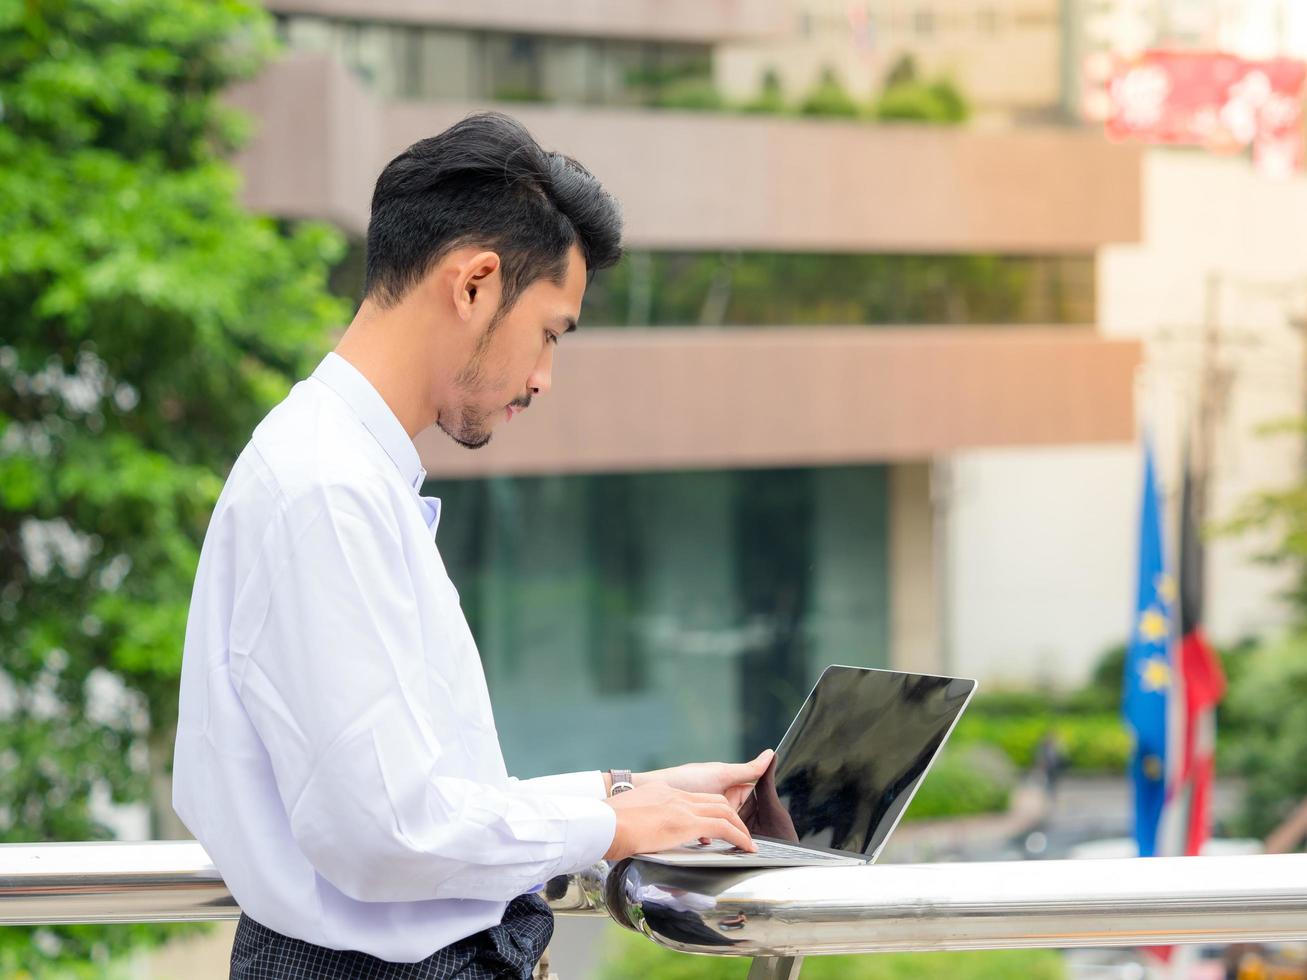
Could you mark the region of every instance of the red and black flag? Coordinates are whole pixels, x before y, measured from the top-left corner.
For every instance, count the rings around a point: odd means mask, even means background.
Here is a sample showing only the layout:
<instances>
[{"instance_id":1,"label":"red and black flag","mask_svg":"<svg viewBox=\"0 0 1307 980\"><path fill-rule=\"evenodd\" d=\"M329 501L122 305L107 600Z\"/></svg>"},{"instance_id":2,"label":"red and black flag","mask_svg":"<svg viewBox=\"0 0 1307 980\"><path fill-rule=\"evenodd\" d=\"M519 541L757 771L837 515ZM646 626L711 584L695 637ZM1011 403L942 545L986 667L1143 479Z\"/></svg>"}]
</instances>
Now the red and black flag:
<instances>
[{"instance_id":1,"label":"red and black flag","mask_svg":"<svg viewBox=\"0 0 1307 980\"><path fill-rule=\"evenodd\" d=\"M1178 778L1172 790L1173 802L1187 806L1184 854L1197 855L1209 835L1216 731L1215 710L1225 691L1226 681L1218 657L1206 639L1203 628L1205 561L1194 475L1190 457L1186 454L1182 493L1179 551L1179 594L1181 636L1178 655L1183 693L1183 749Z\"/></svg>"}]
</instances>

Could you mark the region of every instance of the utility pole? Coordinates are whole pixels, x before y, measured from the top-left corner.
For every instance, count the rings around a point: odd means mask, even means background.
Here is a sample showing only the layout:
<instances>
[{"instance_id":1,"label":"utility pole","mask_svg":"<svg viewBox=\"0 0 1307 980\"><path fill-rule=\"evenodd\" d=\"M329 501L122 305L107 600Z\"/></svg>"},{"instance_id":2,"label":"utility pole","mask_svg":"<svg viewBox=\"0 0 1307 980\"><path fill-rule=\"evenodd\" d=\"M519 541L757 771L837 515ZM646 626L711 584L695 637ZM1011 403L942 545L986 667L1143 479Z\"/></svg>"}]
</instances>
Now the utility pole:
<instances>
[{"instance_id":1,"label":"utility pole","mask_svg":"<svg viewBox=\"0 0 1307 980\"><path fill-rule=\"evenodd\" d=\"M1221 347L1221 312L1220 307L1222 280L1219 273L1209 272L1205 279L1204 315L1198 393L1193 432L1189 435L1192 466L1194 519L1200 528L1206 524L1209 514L1211 481L1215 451L1216 432L1220 419L1224 413L1233 378L1233 371L1223 361Z\"/></svg>"}]
</instances>

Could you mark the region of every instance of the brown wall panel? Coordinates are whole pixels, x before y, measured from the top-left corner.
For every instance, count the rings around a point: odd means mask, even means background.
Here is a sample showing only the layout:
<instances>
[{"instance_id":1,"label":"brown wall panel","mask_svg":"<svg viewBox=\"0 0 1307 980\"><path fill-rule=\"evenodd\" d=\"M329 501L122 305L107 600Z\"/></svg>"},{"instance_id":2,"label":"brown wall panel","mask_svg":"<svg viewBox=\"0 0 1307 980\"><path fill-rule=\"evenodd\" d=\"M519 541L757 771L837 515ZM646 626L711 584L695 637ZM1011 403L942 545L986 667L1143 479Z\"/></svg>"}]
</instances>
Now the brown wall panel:
<instances>
[{"instance_id":1,"label":"brown wall panel","mask_svg":"<svg viewBox=\"0 0 1307 980\"><path fill-rule=\"evenodd\" d=\"M628 245L641 248L886 252L1090 253L1104 243L1137 241L1140 236L1140 149L1108 143L1099 133L1064 129L997 130L817 121L651 110L498 105L521 119L547 147L575 155L597 174L624 204ZM380 103L327 56L299 53L270 68L261 79L237 89L232 99L255 114L259 135L240 157L250 205L276 214L328 216L357 234L366 227L372 184L385 163L413 141L436 133L479 107L460 103ZM330 180L304 180L305 168L326 171Z\"/></svg>"},{"instance_id":2,"label":"brown wall panel","mask_svg":"<svg viewBox=\"0 0 1307 980\"><path fill-rule=\"evenodd\" d=\"M564 340L556 359L553 391L510 425L500 427L488 448L465 451L434 430L418 437L424 462L433 477L505 473L610 472L684 468L730 468L918 460L964 448L1123 442L1134 438L1133 384L1142 351L1138 342L1101 339L1089 330L1062 327L986 329L846 329L583 331Z\"/></svg>"}]
</instances>

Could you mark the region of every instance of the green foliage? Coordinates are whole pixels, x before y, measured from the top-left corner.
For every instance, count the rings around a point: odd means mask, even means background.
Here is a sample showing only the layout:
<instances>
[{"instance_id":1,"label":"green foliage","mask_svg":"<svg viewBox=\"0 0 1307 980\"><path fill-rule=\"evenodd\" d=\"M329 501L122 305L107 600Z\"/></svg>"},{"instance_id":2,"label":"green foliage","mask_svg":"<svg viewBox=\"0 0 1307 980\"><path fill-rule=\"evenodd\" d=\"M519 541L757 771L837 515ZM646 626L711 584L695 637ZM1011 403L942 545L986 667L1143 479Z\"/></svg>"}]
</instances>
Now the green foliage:
<instances>
[{"instance_id":1,"label":"green foliage","mask_svg":"<svg viewBox=\"0 0 1307 980\"><path fill-rule=\"evenodd\" d=\"M1015 780L1013 767L1003 754L984 751L985 746L978 744L954 744L950 742L921 785L904 816L904 821L911 821L1007 811Z\"/></svg>"},{"instance_id":2,"label":"green foliage","mask_svg":"<svg viewBox=\"0 0 1307 980\"><path fill-rule=\"evenodd\" d=\"M1299 623L1307 623L1307 480L1300 480L1286 486L1262 491L1251 496L1242 503L1231 520L1216 529L1218 533L1233 535L1253 533L1270 537L1271 543L1260 550L1256 557L1262 563L1275 567L1286 567L1292 570L1292 584L1285 594ZM1263 437L1283 439L1287 437L1300 440L1307 435L1307 419L1290 419L1277 422L1263 427L1260 432Z\"/></svg>"},{"instance_id":3,"label":"green foliage","mask_svg":"<svg viewBox=\"0 0 1307 980\"><path fill-rule=\"evenodd\" d=\"M1007 980L1016 976L1028 980L1061 980L1067 975L1060 954L1050 950L1022 950L951 953L916 953L810 957L804 960L801 973L804 980ZM739 957L693 956L661 948L645 938L625 931L612 936L607 956L598 973L599 980L745 980L750 961Z\"/></svg>"},{"instance_id":4,"label":"green foliage","mask_svg":"<svg viewBox=\"0 0 1307 980\"><path fill-rule=\"evenodd\" d=\"M740 106L741 111L760 114L782 114L785 110L785 101L780 77L775 68L769 68L764 72L758 94L753 98Z\"/></svg>"},{"instance_id":5,"label":"green foliage","mask_svg":"<svg viewBox=\"0 0 1307 980\"><path fill-rule=\"evenodd\" d=\"M1002 717L987 716L982 712L964 715L950 740L962 744L984 744L998 747L1017 767L1028 768L1034 765L1038 746L1045 736L1051 734L1064 754L1070 769L1088 772L1119 772L1124 770L1130 751L1130 737L1118 713L1106 714L1070 714L1058 712L1056 704L1045 698L1043 708L1024 716Z\"/></svg>"},{"instance_id":6,"label":"green foliage","mask_svg":"<svg viewBox=\"0 0 1307 980\"><path fill-rule=\"evenodd\" d=\"M1307 749L1307 600L1307 480L1299 480L1287 486L1262 491L1245 500L1231 520L1214 530L1225 535L1255 535L1270 542L1256 556L1261 562L1291 571L1291 584L1284 596L1291 608L1296 627L1287 635L1260 645L1246 642L1222 660L1230 687L1218 714L1218 770L1238 772L1247 782L1244 810L1233 833L1262 837L1279 824L1307 795L1307 771L1301 764ZM1267 438L1300 440L1307 432L1307 419L1285 419L1263 426L1259 434Z\"/></svg>"},{"instance_id":7,"label":"green foliage","mask_svg":"<svg viewBox=\"0 0 1307 980\"><path fill-rule=\"evenodd\" d=\"M795 114L811 118L867 119L955 125L967 121L971 110L962 92L952 80L943 77L932 80L919 79L911 57L896 64L887 77L881 98L864 104L848 93L838 73L831 66L824 67L815 85L795 104L786 103L779 74L774 67L764 72L758 94L741 103L728 103L714 84L709 71L697 64L630 70L625 77L626 86L639 104L665 108L699 111L733 111L762 115ZM538 94L515 90L495 94L516 101L539 99Z\"/></svg>"},{"instance_id":8,"label":"green foliage","mask_svg":"<svg viewBox=\"0 0 1307 980\"><path fill-rule=\"evenodd\" d=\"M1016 766L1025 769L1035 765L1039 744L1051 735L1071 770L1087 772L1123 772L1131 749L1130 736L1120 717L1125 647L1119 644L1106 651L1101 657L1087 686L1071 692L1035 690L990 690L979 693L959 723L951 741L961 745L980 744L999 748Z\"/></svg>"},{"instance_id":9,"label":"green foliage","mask_svg":"<svg viewBox=\"0 0 1307 980\"><path fill-rule=\"evenodd\" d=\"M910 53L904 53L899 56L891 66L884 79L883 83L885 88L892 88L902 85L914 83L919 80L919 71L914 55Z\"/></svg>"},{"instance_id":10,"label":"green foliage","mask_svg":"<svg viewBox=\"0 0 1307 980\"><path fill-rule=\"evenodd\" d=\"M341 253L340 237L325 227L305 225L286 231L241 209L236 172L223 160L245 127L218 99L225 86L254 72L273 51L271 21L252 0L62 0L43 3L0 0L0 323L0 646L0 842L105 838L88 802L94 790L122 803L147 798L149 769L160 770L169 754L185 615L204 528L226 471L260 417L320 350L329 328L347 313L324 289L328 267ZM0 931L0 966L6 975L43 971L54 961L99 963L157 928L74 930Z\"/></svg>"},{"instance_id":11,"label":"green foliage","mask_svg":"<svg viewBox=\"0 0 1307 980\"><path fill-rule=\"evenodd\" d=\"M912 324L1080 323L1093 321L1092 277L1088 274L1087 259L988 255L821 254L760 252L726 253L641 252L628 254L618 266L597 279L587 291L583 311L586 322L608 326L768 326Z\"/></svg>"},{"instance_id":12,"label":"green foliage","mask_svg":"<svg viewBox=\"0 0 1307 980\"><path fill-rule=\"evenodd\" d=\"M928 82L910 81L888 86L876 103L873 112L875 118L882 121L907 121L940 124L958 124L966 121L970 115L969 106L961 92L951 80L942 78Z\"/></svg>"},{"instance_id":13,"label":"green foliage","mask_svg":"<svg viewBox=\"0 0 1307 980\"><path fill-rule=\"evenodd\" d=\"M856 118L863 114L863 110L845 89L837 73L832 68L828 67L823 70L819 79L814 87L801 101L798 106L798 113L803 116L817 117Z\"/></svg>"},{"instance_id":14,"label":"green foliage","mask_svg":"<svg viewBox=\"0 0 1307 980\"><path fill-rule=\"evenodd\" d=\"M653 99L653 104L660 108L699 111L719 111L725 108L725 100L710 79L689 78L675 81L661 87Z\"/></svg>"},{"instance_id":15,"label":"green foliage","mask_svg":"<svg viewBox=\"0 0 1307 980\"><path fill-rule=\"evenodd\" d=\"M1302 761L1307 742L1307 632L1299 630L1243 655L1239 671L1233 673L1224 706L1225 724L1219 722L1218 767L1237 772L1246 780L1245 808L1234 833L1261 838L1281 822L1307 795L1307 770Z\"/></svg>"}]
</instances>

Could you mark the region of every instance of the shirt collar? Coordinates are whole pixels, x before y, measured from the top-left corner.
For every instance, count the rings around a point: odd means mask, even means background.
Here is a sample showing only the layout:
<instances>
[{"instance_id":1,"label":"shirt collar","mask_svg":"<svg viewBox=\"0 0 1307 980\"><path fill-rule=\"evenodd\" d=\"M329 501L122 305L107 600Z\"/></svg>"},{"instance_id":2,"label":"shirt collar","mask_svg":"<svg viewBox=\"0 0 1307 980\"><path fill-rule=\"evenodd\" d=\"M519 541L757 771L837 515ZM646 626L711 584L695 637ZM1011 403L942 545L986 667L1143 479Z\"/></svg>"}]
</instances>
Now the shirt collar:
<instances>
[{"instance_id":1,"label":"shirt collar","mask_svg":"<svg viewBox=\"0 0 1307 980\"><path fill-rule=\"evenodd\" d=\"M377 391L361 372L341 356L331 351L326 356L311 376L329 387L353 410L367 429L391 459L404 479L418 492L427 476L415 446L396 416Z\"/></svg>"}]
</instances>

